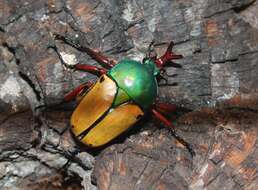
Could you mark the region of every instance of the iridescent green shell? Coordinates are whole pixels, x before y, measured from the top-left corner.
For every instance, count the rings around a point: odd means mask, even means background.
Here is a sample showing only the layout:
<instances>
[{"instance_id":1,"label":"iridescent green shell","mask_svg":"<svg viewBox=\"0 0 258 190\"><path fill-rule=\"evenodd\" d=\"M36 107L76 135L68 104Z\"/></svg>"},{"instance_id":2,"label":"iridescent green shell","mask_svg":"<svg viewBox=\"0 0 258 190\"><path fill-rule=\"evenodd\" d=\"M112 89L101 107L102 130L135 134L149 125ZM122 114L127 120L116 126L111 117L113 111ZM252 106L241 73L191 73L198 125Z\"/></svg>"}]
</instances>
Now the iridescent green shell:
<instances>
[{"instance_id":1,"label":"iridescent green shell","mask_svg":"<svg viewBox=\"0 0 258 190\"><path fill-rule=\"evenodd\" d=\"M133 100L141 107L145 110L149 108L153 103L157 95L157 82L155 76L155 72L157 71L153 68L152 64L141 64L140 62L132 60L122 60L108 72L108 75L117 83L118 87L118 92L115 104L118 104L122 102L127 99L127 95Z\"/></svg>"}]
</instances>

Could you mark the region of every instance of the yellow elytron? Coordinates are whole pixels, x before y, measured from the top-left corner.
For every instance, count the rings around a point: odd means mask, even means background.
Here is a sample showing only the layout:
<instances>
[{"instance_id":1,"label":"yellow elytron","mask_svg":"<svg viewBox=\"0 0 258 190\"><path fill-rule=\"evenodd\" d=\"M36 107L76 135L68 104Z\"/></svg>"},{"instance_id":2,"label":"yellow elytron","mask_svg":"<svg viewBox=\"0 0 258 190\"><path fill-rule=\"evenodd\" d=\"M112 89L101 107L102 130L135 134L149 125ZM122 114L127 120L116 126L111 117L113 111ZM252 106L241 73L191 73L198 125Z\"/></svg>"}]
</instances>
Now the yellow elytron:
<instances>
[{"instance_id":1,"label":"yellow elytron","mask_svg":"<svg viewBox=\"0 0 258 190\"><path fill-rule=\"evenodd\" d=\"M117 94L117 90L118 88L115 82L106 75L103 75L97 82L88 92L83 98L73 113L71 119L72 132L78 137L80 141L88 146L92 147L96 147L101 146L107 143L118 136L125 131L136 122L137 122L144 113L139 106L131 102L124 103L116 107L112 108L112 105Z\"/></svg>"}]
</instances>

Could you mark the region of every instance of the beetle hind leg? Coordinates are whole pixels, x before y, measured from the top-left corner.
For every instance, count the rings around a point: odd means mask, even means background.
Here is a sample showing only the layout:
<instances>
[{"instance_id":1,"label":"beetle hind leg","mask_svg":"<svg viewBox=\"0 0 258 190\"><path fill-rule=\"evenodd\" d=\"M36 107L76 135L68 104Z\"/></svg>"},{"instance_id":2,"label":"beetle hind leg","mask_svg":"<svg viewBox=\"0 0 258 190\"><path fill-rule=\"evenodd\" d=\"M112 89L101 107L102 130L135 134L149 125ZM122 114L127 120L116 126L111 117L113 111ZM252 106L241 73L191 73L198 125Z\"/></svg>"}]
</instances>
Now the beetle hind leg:
<instances>
[{"instance_id":1,"label":"beetle hind leg","mask_svg":"<svg viewBox=\"0 0 258 190\"><path fill-rule=\"evenodd\" d=\"M195 156L195 153L191 145L187 142L181 137L177 134L175 130L175 126L158 111L157 110L153 108L152 110L151 110L154 116L166 126L170 128L170 131L173 136L183 145L185 146L190 153L192 157Z\"/></svg>"},{"instance_id":2,"label":"beetle hind leg","mask_svg":"<svg viewBox=\"0 0 258 190\"><path fill-rule=\"evenodd\" d=\"M178 107L174 104L166 103L159 102L156 102L155 105L155 109L156 107L157 111L159 111L164 114L168 114L175 111L177 108Z\"/></svg>"}]
</instances>

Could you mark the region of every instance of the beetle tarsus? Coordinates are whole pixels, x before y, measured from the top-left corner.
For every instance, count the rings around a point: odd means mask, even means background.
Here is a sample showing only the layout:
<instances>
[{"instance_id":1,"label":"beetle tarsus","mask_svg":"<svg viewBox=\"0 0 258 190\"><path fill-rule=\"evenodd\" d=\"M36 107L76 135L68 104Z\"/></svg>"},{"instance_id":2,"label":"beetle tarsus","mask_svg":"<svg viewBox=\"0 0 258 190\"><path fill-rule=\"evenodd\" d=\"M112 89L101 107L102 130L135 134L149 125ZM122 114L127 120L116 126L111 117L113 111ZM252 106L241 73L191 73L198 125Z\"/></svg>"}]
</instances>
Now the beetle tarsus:
<instances>
[{"instance_id":1,"label":"beetle tarsus","mask_svg":"<svg viewBox=\"0 0 258 190\"><path fill-rule=\"evenodd\" d=\"M170 128L170 131L173 136L183 145L185 146L190 153L192 157L196 154L195 153L193 149L189 143L187 142L177 134L175 130L175 126L167 119L160 113L157 110L153 108L152 110L151 110L154 116L158 119L166 126Z\"/></svg>"},{"instance_id":2,"label":"beetle tarsus","mask_svg":"<svg viewBox=\"0 0 258 190\"><path fill-rule=\"evenodd\" d=\"M76 160L76 155L80 153L80 151L78 147L76 146L75 145L75 150L73 151L67 151L63 152L65 156L67 159L66 163L59 169L63 170L61 169L66 169L73 163L71 162Z\"/></svg>"},{"instance_id":3,"label":"beetle tarsus","mask_svg":"<svg viewBox=\"0 0 258 190\"><path fill-rule=\"evenodd\" d=\"M78 64L72 65L68 64L63 60L62 56L58 50L59 49L55 46L57 45L52 45L47 48L49 48L53 49L55 51L59 58L61 62L61 64L65 66L65 68L73 69L74 70L78 70L82 71L89 72L98 76L102 76L101 75L106 73L108 71L104 68L102 68L90 65L82 64L76 63Z\"/></svg>"},{"instance_id":4,"label":"beetle tarsus","mask_svg":"<svg viewBox=\"0 0 258 190\"><path fill-rule=\"evenodd\" d=\"M35 106L34 111L36 111L40 109L47 108L47 105L40 105L36 107Z\"/></svg>"},{"instance_id":5,"label":"beetle tarsus","mask_svg":"<svg viewBox=\"0 0 258 190\"><path fill-rule=\"evenodd\" d=\"M75 40L73 40L70 38L57 34L55 34L55 39L60 40L69 45L77 49L77 50L86 52L89 56L104 66L109 67L107 68L112 68L118 62L115 60L111 59L97 51L88 47L82 46L78 43L75 42Z\"/></svg>"},{"instance_id":6,"label":"beetle tarsus","mask_svg":"<svg viewBox=\"0 0 258 190\"><path fill-rule=\"evenodd\" d=\"M65 68L74 69L75 66L73 65L68 64L63 60L62 56L58 50L57 46L55 45L51 45L47 47L49 48L47 49L53 49L56 54L57 54L60 61L63 66L65 66Z\"/></svg>"},{"instance_id":7,"label":"beetle tarsus","mask_svg":"<svg viewBox=\"0 0 258 190\"><path fill-rule=\"evenodd\" d=\"M190 144L183 139L183 138L178 135L174 129L170 129L172 130L169 130L172 135L173 136L183 145L185 146L193 158L195 156L195 152L192 147L191 144Z\"/></svg>"}]
</instances>

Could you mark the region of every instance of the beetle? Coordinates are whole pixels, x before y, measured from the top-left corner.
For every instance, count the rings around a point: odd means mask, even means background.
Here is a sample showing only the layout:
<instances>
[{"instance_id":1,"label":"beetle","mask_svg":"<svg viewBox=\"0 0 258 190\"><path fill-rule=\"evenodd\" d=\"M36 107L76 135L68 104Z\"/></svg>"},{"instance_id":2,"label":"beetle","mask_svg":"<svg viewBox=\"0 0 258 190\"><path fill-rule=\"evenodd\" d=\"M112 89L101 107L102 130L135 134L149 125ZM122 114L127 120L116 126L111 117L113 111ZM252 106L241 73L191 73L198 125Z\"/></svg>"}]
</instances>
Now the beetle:
<instances>
[{"instance_id":1,"label":"beetle","mask_svg":"<svg viewBox=\"0 0 258 190\"><path fill-rule=\"evenodd\" d=\"M64 101L68 102L80 97L80 101L72 114L70 122L72 132L81 142L89 147L100 147L108 143L126 131L142 118L145 114L149 112L166 126L170 128L171 134L188 149L192 156L195 154L190 144L188 143L175 132L175 128L172 123L162 113L168 113L175 110L175 105L167 103L157 102L158 88L157 78L164 69L165 65L175 59L180 59L184 56L172 52L173 42L170 43L166 51L161 57L153 56L148 56L141 62L130 59L123 59L118 62L90 48L82 46L67 37L56 34L55 39L60 40L73 47L88 54L92 58L109 69L78 63L74 65L69 65L63 61L61 54L57 50L56 46L54 48L64 66L77 70L93 73L99 77L96 83L86 82L78 86L64 97Z\"/></svg>"}]
</instances>

